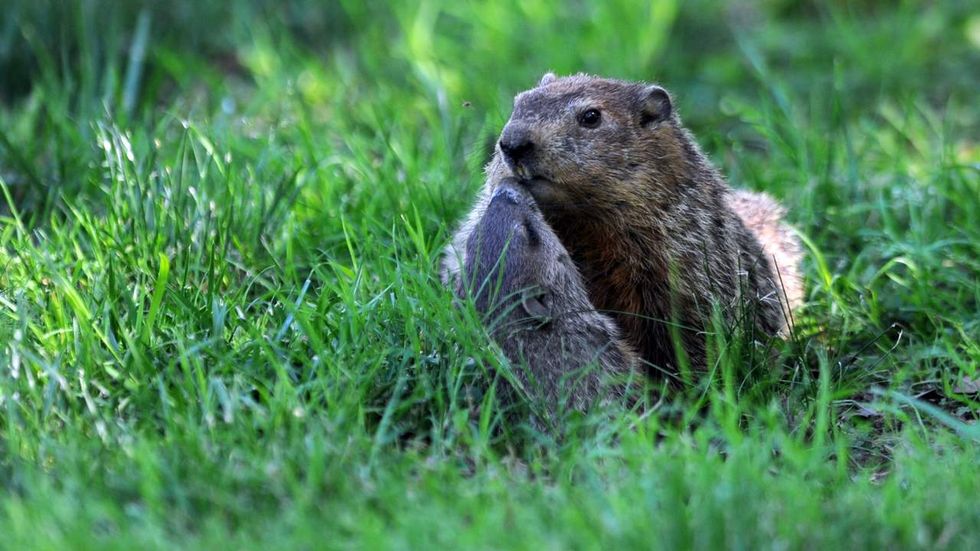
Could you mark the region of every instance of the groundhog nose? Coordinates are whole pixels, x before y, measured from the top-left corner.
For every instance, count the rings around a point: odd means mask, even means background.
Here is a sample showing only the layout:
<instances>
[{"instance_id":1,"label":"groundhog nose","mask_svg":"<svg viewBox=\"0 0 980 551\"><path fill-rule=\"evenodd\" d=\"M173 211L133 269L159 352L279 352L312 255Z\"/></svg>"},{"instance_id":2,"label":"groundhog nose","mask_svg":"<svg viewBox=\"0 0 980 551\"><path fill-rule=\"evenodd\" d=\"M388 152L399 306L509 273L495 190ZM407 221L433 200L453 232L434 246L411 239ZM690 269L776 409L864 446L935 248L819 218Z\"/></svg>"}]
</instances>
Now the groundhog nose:
<instances>
[{"instance_id":1,"label":"groundhog nose","mask_svg":"<svg viewBox=\"0 0 980 551\"><path fill-rule=\"evenodd\" d=\"M496 189L491 198L493 200L501 200L514 205L519 205L521 202L521 197L518 191L513 187L507 183L504 183Z\"/></svg>"},{"instance_id":2,"label":"groundhog nose","mask_svg":"<svg viewBox=\"0 0 980 551\"><path fill-rule=\"evenodd\" d=\"M517 162L527 157L534 149L534 144L529 129L523 126L513 125L508 125L503 132L499 144L502 152L511 162Z\"/></svg>"}]
</instances>

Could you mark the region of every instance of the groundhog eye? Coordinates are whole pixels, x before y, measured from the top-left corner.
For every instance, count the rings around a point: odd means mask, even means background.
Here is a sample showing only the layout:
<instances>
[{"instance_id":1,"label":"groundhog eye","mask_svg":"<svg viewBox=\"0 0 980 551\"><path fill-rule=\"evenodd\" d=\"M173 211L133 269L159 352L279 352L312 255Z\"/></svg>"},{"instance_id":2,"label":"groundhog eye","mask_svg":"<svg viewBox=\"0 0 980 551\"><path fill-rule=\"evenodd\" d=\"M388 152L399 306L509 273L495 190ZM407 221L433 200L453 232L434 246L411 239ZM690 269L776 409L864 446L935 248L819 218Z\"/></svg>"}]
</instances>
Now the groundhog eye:
<instances>
[{"instance_id":1,"label":"groundhog eye","mask_svg":"<svg viewBox=\"0 0 980 551\"><path fill-rule=\"evenodd\" d=\"M588 109L579 114L579 124L584 127L589 128L596 128L601 123L601 113L596 109Z\"/></svg>"}]
</instances>

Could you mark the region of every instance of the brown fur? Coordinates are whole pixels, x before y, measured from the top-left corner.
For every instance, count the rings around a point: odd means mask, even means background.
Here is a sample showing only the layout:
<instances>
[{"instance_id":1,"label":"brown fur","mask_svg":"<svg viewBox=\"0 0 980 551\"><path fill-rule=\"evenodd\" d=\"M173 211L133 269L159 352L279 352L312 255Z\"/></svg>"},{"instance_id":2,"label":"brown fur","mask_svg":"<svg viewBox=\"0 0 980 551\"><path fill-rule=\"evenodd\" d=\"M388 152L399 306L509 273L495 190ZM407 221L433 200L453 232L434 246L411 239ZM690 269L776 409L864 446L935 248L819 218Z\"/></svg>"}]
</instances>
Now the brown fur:
<instances>
[{"instance_id":1,"label":"brown fur","mask_svg":"<svg viewBox=\"0 0 980 551\"><path fill-rule=\"evenodd\" d=\"M728 206L738 214L747 228L753 233L762 246L772 271L776 276L778 285L784 294L783 299L792 309L803 302L803 284L799 266L802 255L800 244L790 228L782 221L786 210L767 194L742 190L734 190L728 196Z\"/></svg>"},{"instance_id":2,"label":"brown fur","mask_svg":"<svg viewBox=\"0 0 980 551\"><path fill-rule=\"evenodd\" d=\"M787 313L803 298L799 275L800 248L790 229L782 221L782 209L768 196L730 189L684 128L665 90L656 86L578 75L559 79L547 74L538 87L520 94L487 170L487 183L471 213L456 235L444 267L448 275L458 272L466 240L485 210L489 195L504 179L518 177L534 199L580 271L593 306L612 315L626 339L654 368L675 372L678 364L671 333L678 334L694 369L706 368L704 335L712 305L719 304L730 321L747 309L751 320L764 332L775 335L786 331ZM598 109L602 122L595 127L585 127L583 112ZM534 145L519 158L503 152L502 145Z\"/></svg>"}]
</instances>

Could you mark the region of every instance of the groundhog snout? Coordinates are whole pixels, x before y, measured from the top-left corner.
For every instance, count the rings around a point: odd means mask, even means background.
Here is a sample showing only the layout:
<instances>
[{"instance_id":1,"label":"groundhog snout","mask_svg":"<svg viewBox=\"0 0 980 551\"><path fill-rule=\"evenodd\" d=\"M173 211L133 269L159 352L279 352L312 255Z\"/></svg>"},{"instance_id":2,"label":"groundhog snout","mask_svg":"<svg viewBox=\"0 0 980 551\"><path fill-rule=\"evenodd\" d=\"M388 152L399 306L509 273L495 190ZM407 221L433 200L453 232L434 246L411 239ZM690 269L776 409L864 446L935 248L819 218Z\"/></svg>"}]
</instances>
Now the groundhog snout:
<instances>
[{"instance_id":1,"label":"groundhog snout","mask_svg":"<svg viewBox=\"0 0 980 551\"><path fill-rule=\"evenodd\" d=\"M518 188L513 185L509 181L505 180L498 187L493 194L491 201L503 201L512 205L519 205L523 202Z\"/></svg>"},{"instance_id":2,"label":"groundhog snout","mask_svg":"<svg viewBox=\"0 0 980 551\"><path fill-rule=\"evenodd\" d=\"M533 200L528 196L526 191L518 185L516 180L509 178L503 181L493 193L488 210L488 216L491 216L499 227L509 227L515 235L523 237L526 244L531 247L537 247L541 242L541 237L537 226L540 222L540 218L533 204Z\"/></svg>"},{"instance_id":3,"label":"groundhog snout","mask_svg":"<svg viewBox=\"0 0 980 551\"><path fill-rule=\"evenodd\" d=\"M506 161L512 165L516 165L525 160L534 152L536 147L530 127L519 123L510 123L504 128L499 142L500 148L504 156Z\"/></svg>"}]
</instances>

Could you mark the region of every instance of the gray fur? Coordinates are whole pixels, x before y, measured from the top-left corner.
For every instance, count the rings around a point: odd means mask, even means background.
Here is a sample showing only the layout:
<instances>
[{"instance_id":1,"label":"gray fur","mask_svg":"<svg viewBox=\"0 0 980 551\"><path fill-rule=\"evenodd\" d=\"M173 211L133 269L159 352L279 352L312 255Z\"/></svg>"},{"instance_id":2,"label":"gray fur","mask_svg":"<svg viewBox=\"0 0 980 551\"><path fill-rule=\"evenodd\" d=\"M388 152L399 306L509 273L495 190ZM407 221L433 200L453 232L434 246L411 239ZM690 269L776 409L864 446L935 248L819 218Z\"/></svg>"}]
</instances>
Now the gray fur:
<instances>
[{"instance_id":1,"label":"gray fur","mask_svg":"<svg viewBox=\"0 0 980 551\"><path fill-rule=\"evenodd\" d=\"M505 178L496 187L465 243L465 266L455 283L457 294L471 294L477 308L485 317L491 333L513 366L518 380L531 396L540 400L553 417L559 405L583 411L604 397L622 398L637 360L634 353L619 338L617 328L610 318L594 311L578 272L558 238L547 224L529 194L514 179Z\"/></svg>"},{"instance_id":2,"label":"gray fur","mask_svg":"<svg viewBox=\"0 0 980 551\"><path fill-rule=\"evenodd\" d=\"M610 314L626 340L655 371L676 372L678 355L673 346L673 326L694 369L706 368L704 335L712 305L719 304L730 320L747 309L751 321L767 334L776 335L786 331L789 311L801 301L802 291L799 275L800 247L791 229L782 222L782 210L770 197L731 189L697 146L692 136L683 126L669 95L661 87L581 75L542 79L542 84L517 96L513 113L501 136L518 136L534 146L521 149L521 158L503 155L500 144L486 169L487 181L474 207L451 242L444 267L445 278L456 278L470 253L466 245L487 210L490 193L515 176L532 196L579 271L592 306ZM601 124L594 127L583 126L583 111L596 108L601 114Z\"/></svg>"}]
</instances>

